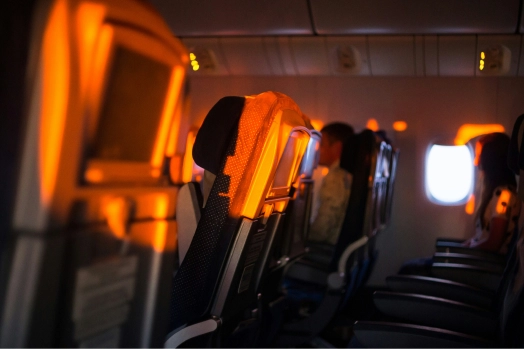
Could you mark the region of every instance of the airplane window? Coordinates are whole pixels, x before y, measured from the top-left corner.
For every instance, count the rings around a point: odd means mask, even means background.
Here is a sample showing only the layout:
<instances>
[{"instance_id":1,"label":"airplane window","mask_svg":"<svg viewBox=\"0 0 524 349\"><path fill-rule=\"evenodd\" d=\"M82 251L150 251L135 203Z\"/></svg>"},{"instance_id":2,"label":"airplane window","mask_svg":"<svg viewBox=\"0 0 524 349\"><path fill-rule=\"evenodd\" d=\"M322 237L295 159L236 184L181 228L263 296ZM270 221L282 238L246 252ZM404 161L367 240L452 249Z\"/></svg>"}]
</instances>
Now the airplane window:
<instances>
[{"instance_id":1,"label":"airplane window","mask_svg":"<svg viewBox=\"0 0 524 349\"><path fill-rule=\"evenodd\" d=\"M465 203L470 194L472 189L473 175L473 158L469 147L465 145L457 146L451 146L439 145L433 144L429 150L426 161L426 191L430 200L438 204L449 205Z\"/></svg>"}]
</instances>

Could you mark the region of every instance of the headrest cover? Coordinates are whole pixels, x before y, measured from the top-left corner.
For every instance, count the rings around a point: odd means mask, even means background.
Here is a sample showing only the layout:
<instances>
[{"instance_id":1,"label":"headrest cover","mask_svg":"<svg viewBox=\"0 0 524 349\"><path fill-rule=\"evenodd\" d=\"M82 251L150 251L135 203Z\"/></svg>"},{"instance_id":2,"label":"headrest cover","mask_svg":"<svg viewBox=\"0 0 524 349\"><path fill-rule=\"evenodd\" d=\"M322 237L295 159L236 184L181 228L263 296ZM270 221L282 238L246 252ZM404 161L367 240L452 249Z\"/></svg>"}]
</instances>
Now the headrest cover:
<instances>
[{"instance_id":1,"label":"headrest cover","mask_svg":"<svg viewBox=\"0 0 524 349\"><path fill-rule=\"evenodd\" d=\"M523 125L524 117L524 113L517 118L517 119L514 125L511 137L509 149L508 154L508 167L517 175L519 175L519 167L523 168L524 159L519 159L519 154L521 154L520 149L522 142L522 132L521 128Z\"/></svg>"},{"instance_id":2,"label":"headrest cover","mask_svg":"<svg viewBox=\"0 0 524 349\"><path fill-rule=\"evenodd\" d=\"M233 133L236 129L245 104L245 97L229 96L221 99L214 105L207 115L196 137L192 152L195 163L206 170L217 176L223 159L225 155Z\"/></svg>"},{"instance_id":3,"label":"headrest cover","mask_svg":"<svg viewBox=\"0 0 524 349\"><path fill-rule=\"evenodd\" d=\"M363 139L366 137L370 138L374 140L374 134L372 130L364 129L360 134L356 134L351 136L344 142L340 160L340 167L352 174L356 171L355 170L357 159L357 154L359 147L359 142L363 144Z\"/></svg>"}]
</instances>

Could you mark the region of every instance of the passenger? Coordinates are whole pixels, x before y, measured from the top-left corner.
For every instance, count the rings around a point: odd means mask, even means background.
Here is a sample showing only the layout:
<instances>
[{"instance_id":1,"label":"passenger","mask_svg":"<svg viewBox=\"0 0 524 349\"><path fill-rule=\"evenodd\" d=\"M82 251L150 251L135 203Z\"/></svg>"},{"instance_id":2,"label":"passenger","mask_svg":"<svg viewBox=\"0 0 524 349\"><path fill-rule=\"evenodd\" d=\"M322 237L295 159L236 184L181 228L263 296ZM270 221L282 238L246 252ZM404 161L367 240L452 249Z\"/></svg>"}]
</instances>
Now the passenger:
<instances>
[{"instance_id":1,"label":"passenger","mask_svg":"<svg viewBox=\"0 0 524 349\"><path fill-rule=\"evenodd\" d=\"M480 204L475 214L475 236L465 241L464 246L506 254L515 226L518 222L520 210L520 201L517 196L515 176L508 166L506 161L510 140L508 136L502 133L493 133L484 136L478 141L482 147L478 162L479 176L481 183Z\"/></svg>"},{"instance_id":2,"label":"passenger","mask_svg":"<svg viewBox=\"0 0 524 349\"><path fill-rule=\"evenodd\" d=\"M507 161L510 138L504 133L491 133L480 138L477 142L477 148L481 150L479 155L477 149L480 188L480 203L474 216L475 222L475 235L464 242L463 246L506 254L515 228L518 223L520 208L520 203L516 191L516 180L514 174L507 165ZM431 275L430 270L433 262L432 258L421 258L407 261L401 267L399 274Z\"/></svg>"},{"instance_id":3,"label":"passenger","mask_svg":"<svg viewBox=\"0 0 524 349\"><path fill-rule=\"evenodd\" d=\"M352 127L345 123L336 122L327 125L321 130L322 138L319 151L320 155L319 164L329 168L329 172L323 179L315 205L318 209L312 218L313 220L310 227L309 240L316 242L328 243L332 245L336 244L344 218L344 216L350 193L352 180L351 174L339 166L343 145L345 141L354 135L354 131Z\"/></svg>"}]
</instances>

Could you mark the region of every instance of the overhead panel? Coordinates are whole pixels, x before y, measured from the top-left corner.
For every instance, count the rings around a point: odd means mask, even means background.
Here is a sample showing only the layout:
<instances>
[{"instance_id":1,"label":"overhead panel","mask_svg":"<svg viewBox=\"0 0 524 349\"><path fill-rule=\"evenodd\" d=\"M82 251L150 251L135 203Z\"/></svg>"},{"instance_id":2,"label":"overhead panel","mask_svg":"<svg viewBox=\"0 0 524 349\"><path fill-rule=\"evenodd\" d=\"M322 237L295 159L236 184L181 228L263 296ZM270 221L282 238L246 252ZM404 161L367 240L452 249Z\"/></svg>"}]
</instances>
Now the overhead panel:
<instances>
[{"instance_id":1,"label":"overhead panel","mask_svg":"<svg viewBox=\"0 0 524 349\"><path fill-rule=\"evenodd\" d=\"M263 43L262 38L258 37L253 38L221 38L220 40L222 51L226 59L229 70L232 75L272 75L272 71L269 63Z\"/></svg>"},{"instance_id":2,"label":"overhead panel","mask_svg":"<svg viewBox=\"0 0 524 349\"><path fill-rule=\"evenodd\" d=\"M371 64L371 74L374 76L415 76L414 47L414 36L369 36L368 39L370 60Z\"/></svg>"},{"instance_id":3,"label":"overhead panel","mask_svg":"<svg viewBox=\"0 0 524 349\"><path fill-rule=\"evenodd\" d=\"M476 35L470 35L466 36L438 36L438 62L439 76L474 76L475 74L476 39Z\"/></svg>"},{"instance_id":4,"label":"overhead panel","mask_svg":"<svg viewBox=\"0 0 524 349\"><path fill-rule=\"evenodd\" d=\"M292 37L290 40L291 48L298 73L298 75L306 76L311 75L329 75L331 74L329 62L326 50L326 46L324 37Z\"/></svg>"},{"instance_id":5,"label":"overhead panel","mask_svg":"<svg viewBox=\"0 0 524 349\"><path fill-rule=\"evenodd\" d=\"M271 71L273 75L279 76L286 75L284 69L280 52L278 42L276 37L262 37L262 42L265 52L267 55L267 60Z\"/></svg>"},{"instance_id":6,"label":"overhead panel","mask_svg":"<svg viewBox=\"0 0 524 349\"><path fill-rule=\"evenodd\" d=\"M438 37L435 35L424 36L424 70L425 76L438 76L439 72L438 67Z\"/></svg>"},{"instance_id":7,"label":"overhead panel","mask_svg":"<svg viewBox=\"0 0 524 349\"><path fill-rule=\"evenodd\" d=\"M194 54L199 67L198 70L193 70L193 65L189 69L190 75L229 75L229 71L226 60L222 52L221 46L218 38L184 38L182 40L189 52Z\"/></svg>"},{"instance_id":8,"label":"overhead panel","mask_svg":"<svg viewBox=\"0 0 524 349\"><path fill-rule=\"evenodd\" d=\"M281 60L283 70L285 75L293 76L298 74L294 57L291 47L291 39L288 37L277 37L276 40Z\"/></svg>"},{"instance_id":9,"label":"overhead panel","mask_svg":"<svg viewBox=\"0 0 524 349\"><path fill-rule=\"evenodd\" d=\"M398 1L384 0L310 0L313 22L316 33L323 35L389 34L511 34L516 32L520 15L520 0L514 0L402 0Z\"/></svg>"},{"instance_id":10,"label":"overhead panel","mask_svg":"<svg viewBox=\"0 0 524 349\"><path fill-rule=\"evenodd\" d=\"M524 37L523 39L521 35L521 43L520 54L518 72L518 76L520 77L524 76Z\"/></svg>"},{"instance_id":11,"label":"overhead panel","mask_svg":"<svg viewBox=\"0 0 524 349\"><path fill-rule=\"evenodd\" d=\"M422 36L415 36L414 39L415 51L414 55L415 63L415 75L418 76L425 76L424 47L424 37Z\"/></svg>"},{"instance_id":12,"label":"overhead panel","mask_svg":"<svg viewBox=\"0 0 524 349\"><path fill-rule=\"evenodd\" d=\"M219 1L199 0L151 0L152 4L159 10L175 35L180 37L193 36L250 36L273 35L313 35L308 7L307 0L288 0L284 1L276 0L253 1L237 0L223 0Z\"/></svg>"},{"instance_id":13,"label":"overhead panel","mask_svg":"<svg viewBox=\"0 0 524 349\"><path fill-rule=\"evenodd\" d=\"M364 36L347 36L345 37L326 37L326 43L327 53L330 65L331 73L335 75L342 76L355 75L366 76L370 76L370 64L368 56L367 38Z\"/></svg>"},{"instance_id":14,"label":"overhead panel","mask_svg":"<svg viewBox=\"0 0 524 349\"><path fill-rule=\"evenodd\" d=\"M489 62L490 57L494 54L498 56L497 62L492 63L503 65L507 65L507 67L499 67L503 70L499 72L493 71L491 74L498 76L516 76L518 70L520 55L520 51L521 37L517 35L482 35L477 37L477 43L476 62L479 63L482 58L480 56L485 57L486 66L483 71L479 70L479 64L476 64L475 69L476 76L491 76L489 70L490 60Z\"/></svg>"}]
</instances>

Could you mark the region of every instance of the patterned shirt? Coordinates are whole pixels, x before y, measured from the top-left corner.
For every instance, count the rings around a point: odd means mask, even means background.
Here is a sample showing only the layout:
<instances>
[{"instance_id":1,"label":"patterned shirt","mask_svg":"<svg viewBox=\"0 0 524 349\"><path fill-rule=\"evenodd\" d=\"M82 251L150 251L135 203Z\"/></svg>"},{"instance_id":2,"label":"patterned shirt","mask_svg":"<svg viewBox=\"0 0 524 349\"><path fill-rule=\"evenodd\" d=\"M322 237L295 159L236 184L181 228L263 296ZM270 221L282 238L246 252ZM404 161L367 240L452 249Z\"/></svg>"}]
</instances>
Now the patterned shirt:
<instances>
[{"instance_id":1,"label":"patterned shirt","mask_svg":"<svg viewBox=\"0 0 524 349\"><path fill-rule=\"evenodd\" d=\"M490 233L490 222L493 217L502 217L507 219L508 223L504 237L503 243L498 252L504 254L508 253L508 246L511 240L515 227L519 220L520 208L521 203L517 196L515 190L505 186L500 186L495 189L491 199L482 217L484 224L480 223L480 218L475 224L476 235L472 238L469 246L474 248L488 240Z\"/></svg>"},{"instance_id":2,"label":"patterned shirt","mask_svg":"<svg viewBox=\"0 0 524 349\"><path fill-rule=\"evenodd\" d=\"M333 245L336 244L343 222L347 205L349 200L352 180L352 176L349 172L339 167L339 161L336 161L329 169L328 173L323 180L319 191L318 204L318 210L316 216L311 224L310 228L309 239L313 241L329 243Z\"/></svg>"}]
</instances>

